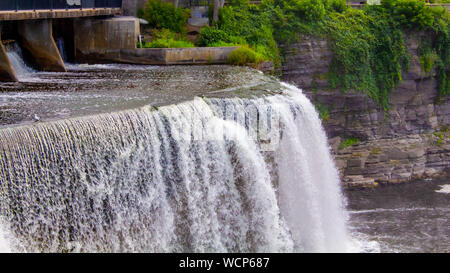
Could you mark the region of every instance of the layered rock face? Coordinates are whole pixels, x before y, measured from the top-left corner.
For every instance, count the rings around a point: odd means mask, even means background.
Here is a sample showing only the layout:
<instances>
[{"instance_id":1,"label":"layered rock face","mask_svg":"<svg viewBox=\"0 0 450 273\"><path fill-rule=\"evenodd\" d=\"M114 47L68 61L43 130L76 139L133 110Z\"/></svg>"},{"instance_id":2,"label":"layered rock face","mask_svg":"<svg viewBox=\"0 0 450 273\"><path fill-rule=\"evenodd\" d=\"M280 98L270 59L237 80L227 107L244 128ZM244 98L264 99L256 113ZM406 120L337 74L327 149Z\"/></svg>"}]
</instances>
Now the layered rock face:
<instances>
[{"instance_id":1,"label":"layered rock face","mask_svg":"<svg viewBox=\"0 0 450 273\"><path fill-rule=\"evenodd\" d=\"M405 43L411 56L409 71L403 73L401 81L390 95L388 115L367 95L362 92L348 92L344 94L340 90L332 89L328 86L328 71L333 55L325 38L303 37L298 43L284 46L285 61L282 68L282 79L303 89L314 103L326 108L329 114L323 123L335 155L336 161L346 186L374 186L375 182L382 183L403 182L418 178L447 175L450 167L450 142L448 129L450 125L450 99L448 95L438 101L437 82L434 77L434 72L426 73L422 70L417 53L420 36L405 36ZM348 137L359 139L357 144L346 147L341 143Z\"/></svg>"}]
</instances>

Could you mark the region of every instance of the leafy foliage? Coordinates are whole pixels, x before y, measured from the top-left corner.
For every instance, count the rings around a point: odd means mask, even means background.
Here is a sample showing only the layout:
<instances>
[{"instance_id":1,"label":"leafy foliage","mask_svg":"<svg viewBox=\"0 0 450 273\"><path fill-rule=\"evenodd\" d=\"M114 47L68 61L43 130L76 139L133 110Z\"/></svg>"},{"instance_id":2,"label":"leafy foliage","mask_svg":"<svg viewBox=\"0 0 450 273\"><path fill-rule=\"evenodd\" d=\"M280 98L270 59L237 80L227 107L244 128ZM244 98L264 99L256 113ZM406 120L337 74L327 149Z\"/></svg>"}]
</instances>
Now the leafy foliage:
<instances>
[{"instance_id":1,"label":"leafy foliage","mask_svg":"<svg viewBox=\"0 0 450 273\"><path fill-rule=\"evenodd\" d=\"M245 46L242 46L232 52L231 53L228 58L228 63L235 65L245 65L250 63L252 64L256 64L262 61L262 56L253 50Z\"/></svg>"},{"instance_id":2,"label":"leafy foliage","mask_svg":"<svg viewBox=\"0 0 450 273\"><path fill-rule=\"evenodd\" d=\"M201 29L200 34L200 39L197 44L199 46L211 46L215 44L241 45L243 45L247 44L247 43L244 38L240 37L233 36L226 32L215 27L205 27Z\"/></svg>"},{"instance_id":3,"label":"leafy foliage","mask_svg":"<svg viewBox=\"0 0 450 273\"><path fill-rule=\"evenodd\" d=\"M263 59L268 60L272 60L276 65L280 65L280 61L277 44L273 35L273 29L270 18L270 14L258 6L252 5L247 5L245 1L235 1L236 3L226 6L219 11L219 18L214 27L206 27L201 30L200 35L199 46L225 45L246 45L259 56Z\"/></svg>"},{"instance_id":4,"label":"leafy foliage","mask_svg":"<svg viewBox=\"0 0 450 273\"><path fill-rule=\"evenodd\" d=\"M345 148L349 147L359 142L360 142L360 140L356 138L352 137L348 137L350 138L343 139L345 140L343 141L339 144L338 149L341 150Z\"/></svg>"},{"instance_id":5,"label":"leafy foliage","mask_svg":"<svg viewBox=\"0 0 450 273\"><path fill-rule=\"evenodd\" d=\"M427 27L431 27L433 25L434 19L433 13L431 9L427 7L424 0L382 0L381 4L385 12L391 14L394 20L398 22L402 26L406 28L410 28L423 29Z\"/></svg>"},{"instance_id":6,"label":"leafy foliage","mask_svg":"<svg viewBox=\"0 0 450 273\"><path fill-rule=\"evenodd\" d=\"M436 72L440 97L450 94L449 69L450 65L449 48L449 12L444 8L427 6L424 0L383 0L381 5L366 6L363 10L347 8L345 0L263 0L259 6L249 4L247 0L232 0L219 11L219 20L211 27L206 27L201 30L197 46L220 46L243 45L233 58L233 62L239 64L244 60L252 61L256 55L258 60L272 60L278 68L281 63L280 51L277 44L286 44L298 41L304 34L328 37L334 56L327 74L330 86L346 92L350 90L365 92L384 110L388 110L388 100L390 92L401 79L402 71L408 69L409 57L403 39L403 32L423 31L426 37L418 53L423 68L426 73ZM187 13L159 0L150 0L141 14L152 26L159 28L164 27L179 33L186 20ZM170 44L170 38L163 42Z\"/></svg>"},{"instance_id":7,"label":"leafy foliage","mask_svg":"<svg viewBox=\"0 0 450 273\"><path fill-rule=\"evenodd\" d=\"M402 69L406 69L408 65L408 54L404 45L401 31L396 26L392 18L382 13L374 13L353 9L349 9L342 14L332 13L327 22L327 28L331 42L334 55L330 69L330 77L329 82L332 87L340 87L344 92L350 89L368 92L369 96L386 110L388 107L388 97L390 92L401 79L401 73Z\"/></svg>"},{"instance_id":8,"label":"leafy foliage","mask_svg":"<svg viewBox=\"0 0 450 273\"><path fill-rule=\"evenodd\" d=\"M155 28L164 28L169 29L175 32L181 32L185 26L187 20L190 16L190 9L186 9L176 8L172 3L168 2L164 2L161 0L149 0L146 4L143 10L138 13L141 17L149 22L149 26Z\"/></svg>"},{"instance_id":9,"label":"leafy foliage","mask_svg":"<svg viewBox=\"0 0 450 273\"><path fill-rule=\"evenodd\" d=\"M319 115L320 119L324 122L328 121L330 117L330 115L328 107L326 105L319 103L318 103L314 105Z\"/></svg>"},{"instance_id":10,"label":"leafy foliage","mask_svg":"<svg viewBox=\"0 0 450 273\"><path fill-rule=\"evenodd\" d=\"M183 33L175 33L167 29L152 29L152 41L143 44L142 47L147 48L186 48L193 47L195 45L185 39Z\"/></svg>"}]
</instances>

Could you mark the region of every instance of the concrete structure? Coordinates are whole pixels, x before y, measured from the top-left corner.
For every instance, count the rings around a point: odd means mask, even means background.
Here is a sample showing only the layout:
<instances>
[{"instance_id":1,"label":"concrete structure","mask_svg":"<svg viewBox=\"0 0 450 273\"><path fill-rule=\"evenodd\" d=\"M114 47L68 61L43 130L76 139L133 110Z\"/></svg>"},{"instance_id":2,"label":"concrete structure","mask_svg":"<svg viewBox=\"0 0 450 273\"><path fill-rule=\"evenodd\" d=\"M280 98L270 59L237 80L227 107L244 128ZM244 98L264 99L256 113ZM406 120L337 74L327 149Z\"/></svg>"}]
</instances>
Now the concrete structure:
<instances>
[{"instance_id":1,"label":"concrete structure","mask_svg":"<svg viewBox=\"0 0 450 273\"><path fill-rule=\"evenodd\" d=\"M163 65L180 64L215 64L226 63L228 56L237 47L216 47L194 48L136 48L137 44L137 38L140 33L139 21L136 17L114 17L106 19L79 19L74 22L74 36L75 58L79 62L98 63L115 62L141 64Z\"/></svg>"},{"instance_id":2,"label":"concrete structure","mask_svg":"<svg viewBox=\"0 0 450 273\"><path fill-rule=\"evenodd\" d=\"M74 37L75 59L81 61L89 61L91 58L95 60L103 59L107 60L116 59L120 54L120 50L125 49L136 49L138 36L140 33L139 20L134 17L111 17L113 18L101 19L90 19L76 20L74 23Z\"/></svg>"},{"instance_id":3,"label":"concrete structure","mask_svg":"<svg viewBox=\"0 0 450 273\"><path fill-rule=\"evenodd\" d=\"M209 21L208 15L208 11L209 7L207 6L200 6L196 7L191 7L191 16L188 20L188 24L192 26L202 27L203 26L208 25Z\"/></svg>"},{"instance_id":4,"label":"concrete structure","mask_svg":"<svg viewBox=\"0 0 450 273\"><path fill-rule=\"evenodd\" d=\"M21 39L21 45L24 55L28 56L28 58L36 68L45 71L62 72L66 72L65 66L53 37L52 25L51 20L45 20L21 21L18 24L18 32Z\"/></svg>"},{"instance_id":5,"label":"concrete structure","mask_svg":"<svg viewBox=\"0 0 450 273\"><path fill-rule=\"evenodd\" d=\"M85 17L104 16L112 16L121 14L121 8L97 8L95 9L91 8L89 9L69 9L37 10L31 10L9 11L0 11L0 21L13 20L21 20L44 19L50 19L73 18Z\"/></svg>"},{"instance_id":6,"label":"concrete structure","mask_svg":"<svg viewBox=\"0 0 450 273\"><path fill-rule=\"evenodd\" d=\"M7 39L16 40L22 49L24 59L37 69L47 71L62 72L66 71L64 63L53 36L53 25L58 26L60 38L68 39L69 47L73 51L73 34L74 24L85 24L78 18L113 16L121 14L122 0L98 1L90 0L82 1L64 0L36 1L16 1L12 0L0 3L0 26L4 26L3 31L8 34ZM82 33L78 35L80 41L91 33L98 36L93 40L98 41L103 41L103 48L110 46L120 48L135 48L138 30L127 36L120 36L126 32L116 28L125 27L123 23L109 24L107 19L102 25L107 27L89 32ZM4 47L0 41L0 81L17 81L16 75ZM94 46L100 46L102 43L95 43ZM128 31L128 26L124 28ZM68 18L77 18L73 20Z\"/></svg>"},{"instance_id":7,"label":"concrete structure","mask_svg":"<svg viewBox=\"0 0 450 273\"><path fill-rule=\"evenodd\" d=\"M158 65L202 64L223 64L227 62L227 59L230 53L238 47L195 47L193 48L140 48L132 50L122 50L120 53L120 58L115 60L117 61L127 63L149 64Z\"/></svg>"},{"instance_id":8,"label":"concrete structure","mask_svg":"<svg viewBox=\"0 0 450 273\"><path fill-rule=\"evenodd\" d=\"M98 51L94 49L88 52L85 52L82 56L78 56L78 59L90 63L108 63L112 62L123 63L149 65L171 65L194 64L222 64L227 63L227 59L230 53L238 47L196 47L194 48L145 48L121 49Z\"/></svg>"},{"instance_id":9,"label":"concrete structure","mask_svg":"<svg viewBox=\"0 0 450 273\"><path fill-rule=\"evenodd\" d=\"M61 72L66 71L63 60L54 39L53 28L55 26L56 38L64 40L70 56L76 62L101 63L116 62L125 63L164 65L179 64L219 64L226 63L229 55L236 47L192 48L137 48L137 44L140 33L140 27L139 18L128 16L111 17L121 13L121 9L115 7L107 8L81 8L89 2L81 2L75 9L73 5L65 10L18 10L0 11L0 23L7 20L8 34L14 36L7 39L16 40L22 49L24 59L38 70ZM4 48L0 42L0 81L18 81ZM126 13L134 15L138 7L142 7L147 0L124 0L122 4ZM207 10L203 8L196 12L204 14ZM121 0L116 0L115 5Z\"/></svg>"},{"instance_id":10,"label":"concrete structure","mask_svg":"<svg viewBox=\"0 0 450 273\"><path fill-rule=\"evenodd\" d=\"M0 81L4 81L8 82L9 81L17 82L19 80L18 79L10 61L7 55L7 53L2 43L0 43ZM0 32L0 42L1 40L1 30Z\"/></svg>"}]
</instances>

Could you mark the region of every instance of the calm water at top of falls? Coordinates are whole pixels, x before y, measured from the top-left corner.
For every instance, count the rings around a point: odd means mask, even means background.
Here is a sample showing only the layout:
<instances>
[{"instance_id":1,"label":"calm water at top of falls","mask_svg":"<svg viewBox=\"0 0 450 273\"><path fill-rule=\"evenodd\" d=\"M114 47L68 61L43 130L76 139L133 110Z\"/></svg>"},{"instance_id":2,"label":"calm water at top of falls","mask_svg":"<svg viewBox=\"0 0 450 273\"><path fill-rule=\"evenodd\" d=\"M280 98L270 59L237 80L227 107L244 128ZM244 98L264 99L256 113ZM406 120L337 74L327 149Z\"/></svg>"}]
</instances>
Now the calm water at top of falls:
<instances>
[{"instance_id":1,"label":"calm water at top of falls","mask_svg":"<svg viewBox=\"0 0 450 273\"><path fill-rule=\"evenodd\" d=\"M336 170L327 148L325 135L313 107L299 89L283 84L252 69L226 66L188 66L68 65L68 73L47 73L22 70L20 83L0 84L0 138L0 251L178 252L182 251L257 252L339 252L343 251L374 252L449 252L449 194L438 186L447 182L423 182L364 191L348 191L342 196ZM266 139L254 138L246 131L251 113L251 109L257 109L259 122L275 111L279 117L281 138L275 149L267 152L261 146ZM205 137L200 141L191 139L196 133Z\"/></svg>"},{"instance_id":2,"label":"calm water at top of falls","mask_svg":"<svg viewBox=\"0 0 450 273\"><path fill-rule=\"evenodd\" d=\"M15 64L20 83L0 83L0 126L4 127L10 124L26 124L34 121L36 116L42 121L50 120L136 108L146 105L159 106L185 101L198 96L230 97L238 94L242 97L251 96L269 91L273 93L279 91L280 85L275 81L253 70L241 67L221 66L169 66L163 67L153 66L111 65L107 64L95 65L67 65L68 73L36 72L25 66L16 52L11 52Z\"/></svg>"}]
</instances>

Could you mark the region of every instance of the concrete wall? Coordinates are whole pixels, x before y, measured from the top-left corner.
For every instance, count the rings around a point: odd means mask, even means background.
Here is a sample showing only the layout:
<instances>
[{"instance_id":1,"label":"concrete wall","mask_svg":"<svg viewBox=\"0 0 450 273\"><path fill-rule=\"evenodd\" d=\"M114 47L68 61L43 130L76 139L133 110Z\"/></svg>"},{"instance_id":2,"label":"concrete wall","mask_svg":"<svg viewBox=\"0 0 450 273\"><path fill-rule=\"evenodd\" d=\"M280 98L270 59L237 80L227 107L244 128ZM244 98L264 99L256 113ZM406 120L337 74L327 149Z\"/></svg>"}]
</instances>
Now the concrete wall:
<instances>
[{"instance_id":1,"label":"concrete wall","mask_svg":"<svg viewBox=\"0 0 450 273\"><path fill-rule=\"evenodd\" d=\"M193 48L170 48L166 49L166 56L165 58L166 64L206 64L211 63L218 64L227 62L227 59L230 53L238 47L195 47Z\"/></svg>"},{"instance_id":2,"label":"concrete wall","mask_svg":"<svg viewBox=\"0 0 450 273\"><path fill-rule=\"evenodd\" d=\"M85 61L86 57L95 54L101 55L110 52L118 52L122 49L136 49L137 38L140 33L139 26L139 22L137 18L124 16L125 17L115 17L104 19L82 19L74 21L74 37L75 59L81 61Z\"/></svg>"},{"instance_id":3,"label":"concrete wall","mask_svg":"<svg viewBox=\"0 0 450 273\"><path fill-rule=\"evenodd\" d=\"M193 64L225 64L230 53L238 47L214 47L210 48L204 47L206 48L146 48L124 49L114 49L101 51L93 51L87 52L81 56L78 56L78 61L81 61L91 63L110 63L114 62L123 63L149 65L170 65Z\"/></svg>"},{"instance_id":4,"label":"concrete wall","mask_svg":"<svg viewBox=\"0 0 450 273\"><path fill-rule=\"evenodd\" d=\"M52 23L51 19L46 19L42 20L33 20L19 21L17 25L18 27L18 33L20 37L20 44L24 55L37 69L45 71L62 72L66 72L65 66L55 42L53 36Z\"/></svg>"},{"instance_id":5,"label":"concrete wall","mask_svg":"<svg viewBox=\"0 0 450 273\"><path fill-rule=\"evenodd\" d=\"M18 79L10 61L7 55L7 53L1 41L1 25L0 27L0 81L5 82L14 81L12 82L18 81Z\"/></svg>"}]
</instances>

